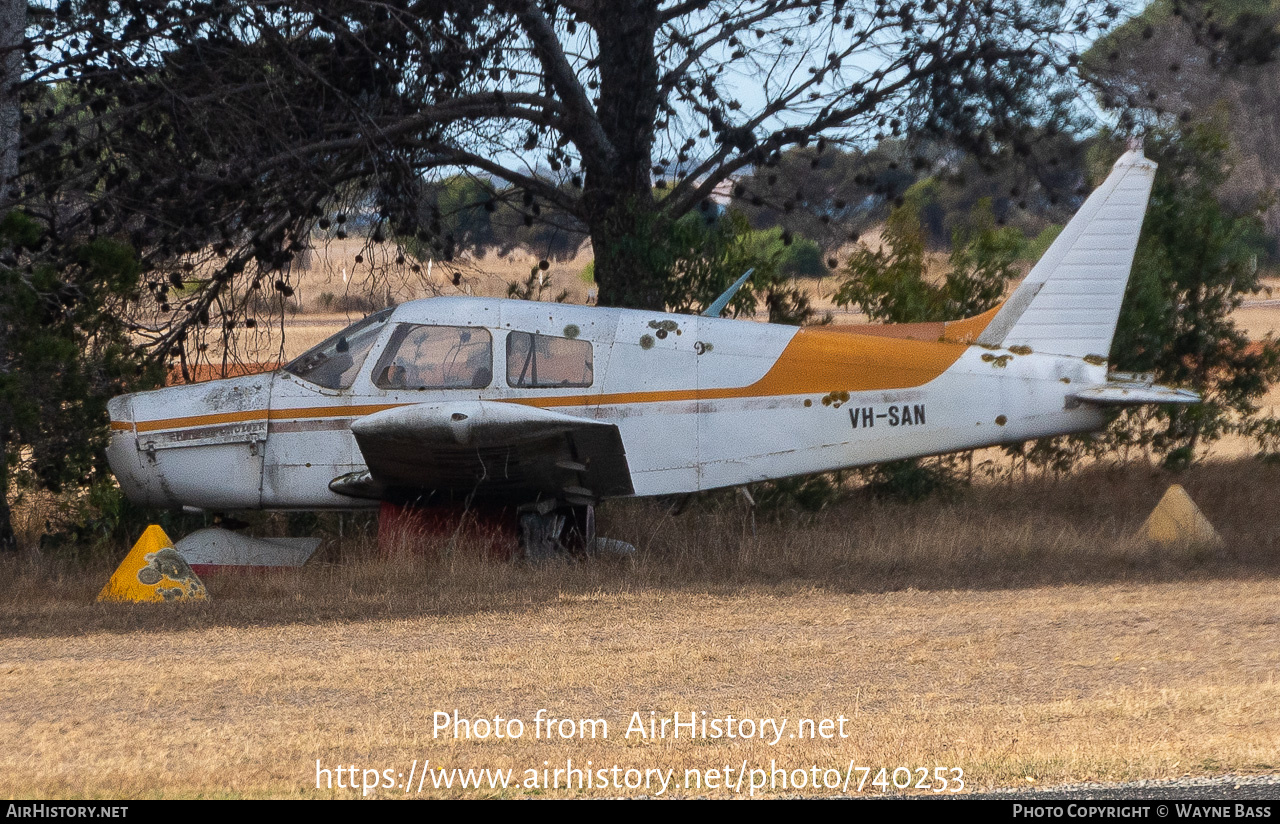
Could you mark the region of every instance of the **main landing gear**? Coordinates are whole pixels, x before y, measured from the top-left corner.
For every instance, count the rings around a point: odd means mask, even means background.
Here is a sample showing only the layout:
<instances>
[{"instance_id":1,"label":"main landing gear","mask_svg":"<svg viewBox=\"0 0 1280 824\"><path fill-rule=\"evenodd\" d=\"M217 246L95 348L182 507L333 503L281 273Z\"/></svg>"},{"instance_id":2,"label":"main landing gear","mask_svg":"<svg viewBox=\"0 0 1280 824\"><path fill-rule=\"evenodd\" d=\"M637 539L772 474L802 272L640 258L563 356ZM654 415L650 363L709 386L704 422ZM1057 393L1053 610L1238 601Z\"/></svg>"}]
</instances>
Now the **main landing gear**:
<instances>
[{"instance_id":1,"label":"main landing gear","mask_svg":"<svg viewBox=\"0 0 1280 824\"><path fill-rule=\"evenodd\" d=\"M623 541L601 537L596 534L594 505L568 505L547 500L518 506L513 513L511 507L443 505L425 506L383 503L380 510L378 538L382 554L389 555L402 551L421 552L432 542L428 538L455 539L455 546L474 547L489 557L538 561L556 558L583 558L598 554L629 555L635 552L635 547Z\"/></svg>"}]
</instances>

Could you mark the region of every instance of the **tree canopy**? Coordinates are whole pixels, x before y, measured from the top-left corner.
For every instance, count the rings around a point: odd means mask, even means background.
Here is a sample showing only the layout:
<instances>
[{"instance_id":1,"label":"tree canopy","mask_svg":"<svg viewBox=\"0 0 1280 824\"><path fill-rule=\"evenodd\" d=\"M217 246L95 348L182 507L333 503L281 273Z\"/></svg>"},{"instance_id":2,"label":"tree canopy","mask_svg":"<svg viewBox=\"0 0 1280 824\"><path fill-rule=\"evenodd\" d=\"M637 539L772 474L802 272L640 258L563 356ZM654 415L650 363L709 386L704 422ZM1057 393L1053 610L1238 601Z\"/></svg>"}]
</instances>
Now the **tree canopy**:
<instances>
[{"instance_id":1,"label":"tree canopy","mask_svg":"<svg viewBox=\"0 0 1280 824\"><path fill-rule=\"evenodd\" d=\"M371 216L375 237L413 238L446 261L467 243L424 190L431 179L472 174L483 203L457 203L455 209L508 207L530 224L558 214L586 228L593 242L601 303L661 308L669 272L648 270L628 250L662 242L679 218L699 208L720 183L747 170L775 165L787 148L858 144L908 132L950 135L977 149L1027 149L1026 128L1054 117L1045 81L1071 76L1074 44L1110 23L1119 7L1091 0L946 0L502 0L429 0L246 3L229 0L65 0L30 10L25 48L22 203L59 237L80 232L125 236L140 252L145 284L161 315L138 330L157 351L171 350L204 324L230 331L252 305L252 290L289 289L288 265L314 229L337 234L354 214ZM173 300L168 283L200 285Z\"/></svg>"},{"instance_id":2,"label":"tree canopy","mask_svg":"<svg viewBox=\"0 0 1280 824\"><path fill-rule=\"evenodd\" d=\"M12 260L0 260L0 332L8 345L0 349L0 549L12 547L14 537L8 505L10 492L35 487L53 491L90 485L108 472L103 452L107 399L131 388L156 383L158 370L144 366L140 351L131 343L121 309L137 282L139 264L132 248L108 238L97 238L70 249L58 268L45 261L27 268L15 266ZM38 249L43 239L40 225L18 211L11 211L0 220L0 241L10 250Z\"/></svg>"},{"instance_id":3,"label":"tree canopy","mask_svg":"<svg viewBox=\"0 0 1280 824\"><path fill-rule=\"evenodd\" d=\"M1280 108L1280 4L1275 0L1154 0L1139 14L1097 41L1081 58L1082 73L1100 90L1100 103L1116 113L1120 128L1142 131L1201 125L1223 130L1230 139L1232 173L1217 182L1217 193L1233 210L1249 209L1259 190L1280 188L1280 140L1277 136L1275 112ZM1280 238L1280 207L1273 203L1262 217L1271 236ZM1273 244L1270 254L1275 261L1279 251Z\"/></svg>"}]
</instances>

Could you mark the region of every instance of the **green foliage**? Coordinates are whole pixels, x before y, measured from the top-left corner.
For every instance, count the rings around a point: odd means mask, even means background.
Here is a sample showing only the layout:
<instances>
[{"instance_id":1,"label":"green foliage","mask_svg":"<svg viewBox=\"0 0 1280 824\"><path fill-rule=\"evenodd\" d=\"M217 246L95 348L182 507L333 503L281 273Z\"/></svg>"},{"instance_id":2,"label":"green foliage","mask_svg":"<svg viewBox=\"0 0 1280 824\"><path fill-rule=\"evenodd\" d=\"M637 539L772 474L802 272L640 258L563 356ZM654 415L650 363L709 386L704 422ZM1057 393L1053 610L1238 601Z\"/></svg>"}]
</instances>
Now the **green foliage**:
<instances>
[{"instance_id":1,"label":"green foliage","mask_svg":"<svg viewBox=\"0 0 1280 824\"><path fill-rule=\"evenodd\" d=\"M954 455L930 460L910 459L887 462L870 467L862 471L868 491L875 497L910 502L918 501L936 494L953 490L959 482Z\"/></svg>"},{"instance_id":2,"label":"green foliage","mask_svg":"<svg viewBox=\"0 0 1280 824\"><path fill-rule=\"evenodd\" d=\"M460 253L467 252L481 259L491 250L506 256L520 247L551 260L566 260L576 255L587 231L577 220L548 204L539 203L513 187L498 187L492 182L469 175L457 174L428 185L420 208L429 216L424 228L412 234L404 234L397 237L408 253L419 260L433 259L451 261Z\"/></svg>"},{"instance_id":3,"label":"green foliage","mask_svg":"<svg viewBox=\"0 0 1280 824\"><path fill-rule=\"evenodd\" d=\"M0 245L12 251L7 265L0 265L0 445L4 457L0 487L0 543L9 538L8 496L28 487L60 492L67 487L90 486L107 474L103 451L107 428L106 402L109 398L140 385L153 385L161 379L158 365L147 366L129 336L123 305L137 291L140 266L130 246L101 236L60 249L47 237L41 224L26 214L13 210L0 221Z\"/></svg>"},{"instance_id":4,"label":"green foliage","mask_svg":"<svg viewBox=\"0 0 1280 824\"><path fill-rule=\"evenodd\" d=\"M891 213L883 234L883 247L878 251L861 244L846 263L846 277L833 298L839 306L856 306L873 320L897 323L950 320L976 315L993 307L1000 299L1009 280L1016 275L1014 266L1024 242L1017 230L996 227L988 200L979 201L972 210L968 224L954 233L949 267L940 284L931 282L927 265L925 238L919 216L918 200L912 198Z\"/></svg>"},{"instance_id":5,"label":"green foliage","mask_svg":"<svg viewBox=\"0 0 1280 824\"><path fill-rule=\"evenodd\" d=\"M968 154L957 156L953 147L920 138L909 143L888 137L869 150L794 148L742 178L735 190L734 208L742 210L756 229L777 227L831 249L888 220L895 205L915 212L927 250L951 244L955 233L969 231L974 210L990 211L995 223L1032 236L1041 233L1049 222L1069 218L1085 148L1090 143L1061 128L1039 129L1027 135L1020 152L1008 152L997 160Z\"/></svg>"},{"instance_id":6,"label":"green foliage","mask_svg":"<svg viewBox=\"0 0 1280 824\"><path fill-rule=\"evenodd\" d=\"M663 270L670 273L665 282L665 301L669 311L696 314L706 308L748 269L754 269L753 275L729 303L728 311L732 316L753 315L763 301L769 313L769 322L799 324L815 321L816 313L805 294L790 282L789 266L804 266L804 251L792 257L797 244L780 229L757 231L752 229L744 216L735 209L720 214L710 213L688 215L675 222L662 241L651 245L645 254L662 257Z\"/></svg>"},{"instance_id":7,"label":"green foliage","mask_svg":"<svg viewBox=\"0 0 1280 824\"><path fill-rule=\"evenodd\" d=\"M710 213L689 215L675 222L660 251L667 256L666 306L673 312L696 314L704 309L750 267L755 269L754 275L729 304L728 310L732 315L753 314L759 306L755 286L778 277L781 261L781 243L776 246L756 238L744 216L734 210L720 215Z\"/></svg>"},{"instance_id":8,"label":"green foliage","mask_svg":"<svg viewBox=\"0 0 1280 824\"><path fill-rule=\"evenodd\" d=\"M798 277L822 277L826 272L822 250L817 243L807 238L793 236L790 232L778 227L762 230L749 230L742 222L744 217L736 210L732 210L731 220L736 222L734 243L741 245L746 254L759 261L765 261L772 272L785 278Z\"/></svg>"},{"instance_id":9,"label":"green foliage","mask_svg":"<svg viewBox=\"0 0 1280 824\"><path fill-rule=\"evenodd\" d=\"M182 535L207 525L203 514L189 514L179 510L153 510L130 503L111 476L99 476L86 488L60 496L55 511L51 512L40 540L40 551L60 558L85 562L119 560L121 548L130 546L150 524L157 523L170 535Z\"/></svg>"},{"instance_id":10,"label":"green foliage","mask_svg":"<svg viewBox=\"0 0 1280 824\"><path fill-rule=\"evenodd\" d=\"M1079 59L1087 74L1104 75L1109 72L1108 58L1113 52L1130 53L1139 51L1143 43L1169 37L1170 25L1178 17L1199 18L1200 28L1207 28L1205 21L1211 21L1210 41L1239 63L1260 65L1274 59L1280 47L1280 4L1273 0L1197 0L1190 16L1178 0L1155 0L1146 5L1140 12L1098 39Z\"/></svg>"},{"instance_id":11,"label":"green foliage","mask_svg":"<svg viewBox=\"0 0 1280 824\"><path fill-rule=\"evenodd\" d=\"M827 271L821 247L815 242L807 238L798 237L788 246L783 263L783 272L794 277L822 277L826 275Z\"/></svg>"},{"instance_id":12,"label":"green foliage","mask_svg":"<svg viewBox=\"0 0 1280 824\"><path fill-rule=\"evenodd\" d=\"M447 243L451 242L457 248L474 250L479 257L496 242L493 223L484 205L494 202L496 195L491 185L466 175L455 175L444 180L435 187L435 197L433 205L441 225L441 231L436 233Z\"/></svg>"},{"instance_id":13,"label":"green foliage","mask_svg":"<svg viewBox=\"0 0 1280 824\"><path fill-rule=\"evenodd\" d=\"M1269 202L1260 199L1250 211L1232 212L1221 203L1215 191L1229 175L1228 142L1222 128L1205 123L1177 132L1160 132L1147 137L1147 155L1160 163L1110 359L1119 370L1153 372L1164 382L1197 390L1205 402L1196 406L1162 408L1139 425L1131 416L1118 423L1129 442L1151 450L1170 466L1184 465L1193 458L1197 447L1231 433L1251 432L1259 398L1280 375L1280 345L1270 341L1260 347L1251 347L1245 334L1230 318L1245 296L1262 290L1257 262L1266 245L1260 214Z\"/></svg>"},{"instance_id":14,"label":"green foliage","mask_svg":"<svg viewBox=\"0 0 1280 824\"><path fill-rule=\"evenodd\" d=\"M774 161L757 167L739 182L734 208L741 210L756 230L778 228L800 237L815 239L825 247L839 243L852 231L863 231L887 218L891 203L914 183L926 162L922 155L916 164L904 140L886 137L869 150L847 151L834 146L793 148L780 154Z\"/></svg>"},{"instance_id":15,"label":"green foliage","mask_svg":"<svg viewBox=\"0 0 1280 824\"><path fill-rule=\"evenodd\" d=\"M996 227L989 201L981 200L971 211L969 224L957 230L953 237L953 248L950 258L950 268L943 286L945 312L953 317L966 317L979 314L995 306L1002 299L1007 283L1018 274L1014 267L1024 243L1023 237L1016 229Z\"/></svg>"},{"instance_id":16,"label":"green foliage","mask_svg":"<svg viewBox=\"0 0 1280 824\"><path fill-rule=\"evenodd\" d=\"M1221 124L1201 123L1175 131L1156 131L1146 137L1145 154L1159 164L1109 360L1118 371L1153 373L1158 382L1199 391L1205 402L1188 406L1144 407L1120 412L1100 438L1053 438L1009 449L1028 463L1061 472L1085 455L1149 456L1171 469L1184 468L1194 461L1203 447L1229 434L1253 436L1267 452L1280 445L1280 421L1259 418L1258 402L1280 375L1280 343L1269 340L1252 345L1230 316L1246 296L1262 290L1257 262L1267 243L1260 216L1270 201L1261 197L1249 208L1235 211L1225 206L1217 191L1230 174L1228 139ZM1100 142L1089 164L1099 178L1120 148Z\"/></svg>"},{"instance_id":17,"label":"green foliage","mask_svg":"<svg viewBox=\"0 0 1280 824\"><path fill-rule=\"evenodd\" d=\"M1050 224L1034 237L1025 240L1020 249L1018 255L1019 260L1034 263L1040 259L1065 227L1063 224Z\"/></svg>"},{"instance_id":18,"label":"green foliage","mask_svg":"<svg viewBox=\"0 0 1280 824\"><path fill-rule=\"evenodd\" d=\"M786 516L813 514L821 511L838 500L842 490L842 473L830 473L774 480L752 485L752 495L758 512L765 517L779 520Z\"/></svg>"},{"instance_id":19,"label":"green foliage","mask_svg":"<svg viewBox=\"0 0 1280 824\"><path fill-rule=\"evenodd\" d=\"M846 279L834 294L834 303L845 307L855 305L873 320L901 323L935 319L940 292L926 280L924 237L918 215L908 208L898 208L890 215L882 234L883 248L875 251L861 243L847 261L845 269Z\"/></svg>"}]
</instances>

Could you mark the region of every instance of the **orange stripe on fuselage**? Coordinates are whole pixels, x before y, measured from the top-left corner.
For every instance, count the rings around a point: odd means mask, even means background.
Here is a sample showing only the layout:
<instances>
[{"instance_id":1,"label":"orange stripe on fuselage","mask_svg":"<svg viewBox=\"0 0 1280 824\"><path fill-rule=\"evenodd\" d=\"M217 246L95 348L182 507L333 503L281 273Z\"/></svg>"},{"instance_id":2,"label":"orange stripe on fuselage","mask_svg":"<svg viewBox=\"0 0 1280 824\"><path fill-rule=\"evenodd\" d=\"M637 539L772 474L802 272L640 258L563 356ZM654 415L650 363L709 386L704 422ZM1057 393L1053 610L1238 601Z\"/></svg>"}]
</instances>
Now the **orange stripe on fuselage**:
<instances>
[{"instance_id":1,"label":"orange stripe on fuselage","mask_svg":"<svg viewBox=\"0 0 1280 824\"><path fill-rule=\"evenodd\" d=\"M966 344L869 336L850 329L807 327L798 330L770 370L755 383L740 387L574 395L554 397L503 398L494 400L538 407L596 406L816 394L838 391L855 392L912 388L933 381L955 363L967 348ZM358 417L408 404L382 404L263 410L210 414L141 422L136 425L138 432L260 420L280 420L337 416ZM130 429L127 422L112 422L112 429Z\"/></svg>"},{"instance_id":2,"label":"orange stripe on fuselage","mask_svg":"<svg viewBox=\"0 0 1280 824\"><path fill-rule=\"evenodd\" d=\"M911 388L925 384L939 376L958 360L967 347L961 344L868 336L847 330L809 327L798 330L775 363L761 379L748 386L713 389L697 389L518 399L503 399L511 402L539 407L595 405L618 405L675 401L784 396L842 391L852 392Z\"/></svg>"}]
</instances>

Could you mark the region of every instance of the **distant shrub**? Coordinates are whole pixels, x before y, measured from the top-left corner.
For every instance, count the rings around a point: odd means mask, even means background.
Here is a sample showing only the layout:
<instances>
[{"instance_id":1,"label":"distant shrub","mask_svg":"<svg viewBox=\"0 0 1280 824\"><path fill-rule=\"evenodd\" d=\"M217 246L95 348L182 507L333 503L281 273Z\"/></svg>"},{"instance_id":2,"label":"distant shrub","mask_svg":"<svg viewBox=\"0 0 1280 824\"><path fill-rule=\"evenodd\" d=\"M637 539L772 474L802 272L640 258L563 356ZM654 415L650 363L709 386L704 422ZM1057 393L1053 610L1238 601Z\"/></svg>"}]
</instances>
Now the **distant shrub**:
<instances>
[{"instance_id":1,"label":"distant shrub","mask_svg":"<svg viewBox=\"0 0 1280 824\"><path fill-rule=\"evenodd\" d=\"M381 300L365 295L347 293L335 298L332 305L332 311L353 314L368 314L394 304L388 304L385 299Z\"/></svg>"},{"instance_id":2,"label":"distant shrub","mask_svg":"<svg viewBox=\"0 0 1280 824\"><path fill-rule=\"evenodd\" d=\"M1025 240L1018 253L1018 259L1033 262L1038 261L1061 232L1064 227L1062 224L1051 224L1043 229L1036 237Z\"/></svg>"},{"instance_id":3,"label":"distant shrub","mask_svg":"<svg viewBox=\"0 0 1280 824\"><path fill-rule=\"evenodd\" d=\"M781 270L784 274L797 277L823 277L827 272L821 247L815 242L807 238L796 237L787 248L781 263Z\"/></svg>"}]
</instances>

